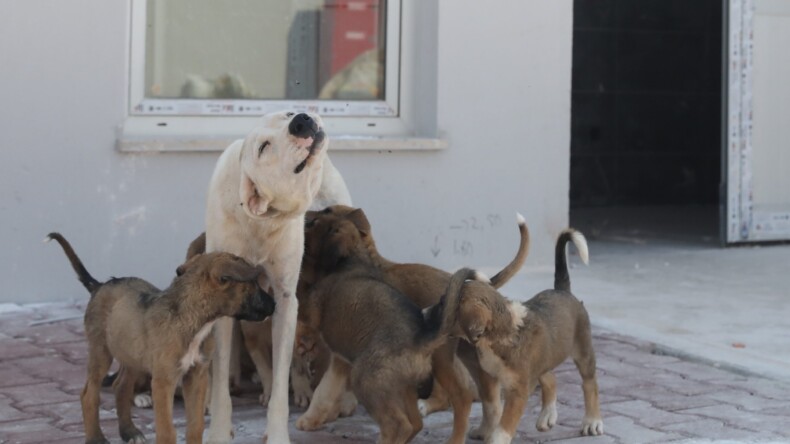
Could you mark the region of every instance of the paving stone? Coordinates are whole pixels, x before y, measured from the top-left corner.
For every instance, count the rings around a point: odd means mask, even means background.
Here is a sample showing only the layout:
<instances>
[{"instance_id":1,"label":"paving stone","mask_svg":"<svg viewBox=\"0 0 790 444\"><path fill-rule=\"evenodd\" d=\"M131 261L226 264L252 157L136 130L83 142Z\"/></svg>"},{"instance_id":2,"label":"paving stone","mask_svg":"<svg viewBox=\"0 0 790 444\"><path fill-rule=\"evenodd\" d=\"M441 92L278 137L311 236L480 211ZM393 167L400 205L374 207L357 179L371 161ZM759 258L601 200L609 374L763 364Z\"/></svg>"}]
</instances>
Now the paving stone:
<instances>
[{"instance_id":1,"label":"paving stone","mask_svg":"<svg viewBox=\"0 0 790 444\"><path fill-rule=\"evenodd\" d=\"M24 357L39 356L45 353L45 350L25 338L13 338L9 340L0 341L0 356L2 356L4 361L12 360Z\"/></svg>"},{"instance_id":2,"label":"paving stone","mask_svg":"<svg viewBox=\"0 0 790 444\"><path fill-rule=\"evenodd\" d=\"M51 324L47 324L31 326L26 336L36 344L48 346L56 344L71 342L84 342L84 335L75 333L62 323L55 323Z\"/></svg>"},{"instance_id":3,"label":"paving stone","mask_svg":"<svg viewBox=\"0 0 790 444\"><path fill-rule=\"evenodd\" d=\"M12 421L17 421L35 418L37 415L23 411L12 405L12 400L4 396L0 396L0 423Z\"/></svg>"},{"instance_id":4,"label":"paving stone","mask_svg":"<svg viewBox=\"0 0 790 444\"><path fill-rule=\"evenodd\" d=\"M0 423L0 437L10 444L50 443L59 442L63 439L79 437L80 434L73 432L67 432L59 429L50 424L47 418L37 418L26 420Z\"/></svg>"},{"instance_id":5,"label":"paving stone","mask_svg":"<svg viewBox=\"0 0 790 444\"><path fill-rule=\"evenodd\" d=\"M28 385L41 383L46 381L36 377L14 365L14 361L9 360L5 360L0 363L0 388L5 387L11 387Z\"/></svg>"},{"instance_id":6,"label":"paving stone","mask_svg":"<svg viewBox=\"0 0 790 444\"><path fill-rule=\"evenodd\" d=\"M661 430L656 430L646 427L640 425L630 418L623 416L614 416L604 419L604 433L618 438L622 443L640 443L644 444L655 443L663 443L682 438L682 436L678 434Z\"/></svg>"},{"instance_id":7,"label":"paving stone","mask_svg":"<svg viewBox=\"0 0 790 444\"><path fill-rule=\"evenodd\" d=\"M701 418L692 414L681 414L658 409L648 402L643 400L632 400L628 401L615 403L609 403L601 409L605 412L612 412L635 419L640 425L646 426L652 429L660 429L667 425L683 422L698 420Z\"/></svg>"},{"instance_id":8,"label":"paving stone","mask_svg":"<svg viewBox=\"0 0 790 444\"><path fill-rule=\"evenodd\" d=\"M720 391L708 394L707 397L723 403L735 405L740 409L757 412L764 411L771 408L784 408L790 410L790 399L777 400L764 397L745 390L740 390L734 389L732 390Z\"/></svg>"},{"instance_id":9,"label":"paving stone","mask_svg":"<svg viewBox=\"0 0 790 444\"><path fill-rule=\"evenodd\" d=\"M786 417L767 415L763 414L759 415L750 415L734 406L726 404L721 404L713 406L690 409L683 412L722 421L726 426L758 432L768 432L782 435L787 433L788 421Z\"/></svg>"},{"instance_id":10,"label":"paving stone","mask_svg":"<svg viewBox=\"0 0 790 444\"><path fill-rule=\"evenodd\" d=\"M27 406L43 404L54 404L73 400L73 396L61 391L58 387L57 383L51 382L50 383L12 387L7 387L0 389L0 394L12 399L14 403L19 409Z\"/></svg>"},{"instance_id":11,"label":"paving stone","mask_svg":"<svg viewBox=\"0 0 790 444\"><path fill-rule=\"evenodd\" d=\"M707 419L700 419L700 420L669 425L663 428L665 431L678 433L685 436L692 437L699 437L703 436L709 439L725 439L738 441L757 442L764 439L775 439L780 437L777 434L760 432L759 437L755 431L740 429L735 427L727 426L721 420Z\"/></svg>"}]
</instances>

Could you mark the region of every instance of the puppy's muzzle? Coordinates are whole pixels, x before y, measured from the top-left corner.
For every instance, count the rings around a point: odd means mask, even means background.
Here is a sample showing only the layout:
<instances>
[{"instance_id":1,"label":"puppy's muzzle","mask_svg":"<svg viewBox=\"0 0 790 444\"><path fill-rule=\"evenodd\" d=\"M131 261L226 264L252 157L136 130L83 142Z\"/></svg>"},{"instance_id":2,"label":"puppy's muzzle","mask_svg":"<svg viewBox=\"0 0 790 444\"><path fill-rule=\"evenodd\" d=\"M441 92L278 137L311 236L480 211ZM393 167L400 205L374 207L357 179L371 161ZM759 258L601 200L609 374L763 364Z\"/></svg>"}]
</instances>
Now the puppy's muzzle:
<instances>
[{"instance_id":1,"label":"puppy's muzzle","mask_svg":"<svg viewBox=\"0 0 790 444\"><path fill-rule=\"evenodd\" d=\"M307 138L314 137L319 130L317 122L308 115L304 113L300 113L293 117L288 128L290 134L299 138Z\"/></svg>"},{"instance_id":2,"label":"puppy's muzzle","mask_svg":"<svg viewBox=\"0 0 790 444\"><path fill-rule=\"evenodd\" d=\"M275 307L275 302L271 295L258 286L255 293L247 297L235 318L240 320L257 322L263 320L274 313Z\"/></svg>"}]
</instances>

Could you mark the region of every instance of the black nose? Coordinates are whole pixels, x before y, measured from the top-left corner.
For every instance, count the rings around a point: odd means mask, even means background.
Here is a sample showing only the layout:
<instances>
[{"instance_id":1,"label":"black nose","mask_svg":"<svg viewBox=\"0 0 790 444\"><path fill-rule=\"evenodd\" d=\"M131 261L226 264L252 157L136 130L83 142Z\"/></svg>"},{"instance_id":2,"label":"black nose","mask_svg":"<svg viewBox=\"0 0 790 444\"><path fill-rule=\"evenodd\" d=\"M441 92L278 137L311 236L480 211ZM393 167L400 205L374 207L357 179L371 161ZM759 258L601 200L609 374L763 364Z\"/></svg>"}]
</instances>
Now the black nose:
<instances>
[{"instance_id":1,"label":"black nose","mask_svg":"<svg viewBox=\"0 0 790 444\"><path fill-rule=\"evenodd\" d=\"M276 306L274 299L266 292L259 288L258 288L256 293L249 295L245 302L235 317L240 320L253 321L262 321L267 317L272 315Z\"/></svg>"},{"instance_id":2,"label":"black nose","mask_svg":"<svg viewBox=\"0 0 790 444\"><path fill-rule=\"evenodd\" d=\"M304 138L313 137L319 129L317 123L308 115L304 113L300 113L293 117L289 125L289 133L296 137Z\"/></svg>"}]
</instances>

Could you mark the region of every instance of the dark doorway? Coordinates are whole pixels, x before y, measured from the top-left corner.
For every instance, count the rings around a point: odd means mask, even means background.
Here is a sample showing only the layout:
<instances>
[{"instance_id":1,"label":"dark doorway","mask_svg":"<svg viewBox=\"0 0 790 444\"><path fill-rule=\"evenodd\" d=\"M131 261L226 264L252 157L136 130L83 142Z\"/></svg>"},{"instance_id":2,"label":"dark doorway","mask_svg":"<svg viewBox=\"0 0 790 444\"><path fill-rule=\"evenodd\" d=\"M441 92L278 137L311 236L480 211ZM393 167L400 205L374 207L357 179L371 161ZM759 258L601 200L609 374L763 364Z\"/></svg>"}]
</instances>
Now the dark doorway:
<instances>
[{"instance_id":1,"label":"dark doorway","mask_svg":"<svg viewBox=\"0 0 790 444\"><path fill-rule=\"evenodd\" d=\"M717 244L719 240L719 196L722 154L721 141L722 21L722 0L574 0L571 163L570 186L571 223L595 235L656 238Z\"/></svg>"}]
</instances>

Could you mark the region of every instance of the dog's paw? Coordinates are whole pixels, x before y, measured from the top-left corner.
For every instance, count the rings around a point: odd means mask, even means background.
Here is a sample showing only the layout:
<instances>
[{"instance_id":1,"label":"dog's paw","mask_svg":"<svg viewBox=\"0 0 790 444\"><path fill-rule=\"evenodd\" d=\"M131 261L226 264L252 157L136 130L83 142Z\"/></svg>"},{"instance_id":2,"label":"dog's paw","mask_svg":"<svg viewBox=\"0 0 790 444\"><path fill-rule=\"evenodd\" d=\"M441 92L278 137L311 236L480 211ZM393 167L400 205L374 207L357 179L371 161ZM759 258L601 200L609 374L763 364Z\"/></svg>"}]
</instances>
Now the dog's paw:
<instances>
[{"instance_id":1,"label":"dog's paw","mask_svg":"<svg viewBox=\"0 0 790 444\"><path fill-rule=\"evenodd\" d=\"M556 402L552 402L541 411L539 415L536 423L536 427L538 431L545 432L551 429L556 423L558 415L557 416Z\"/></svg>"},{"instance_id":2,"label":"dog's paw","mask_svg":"<svg viewBox=\"0 0 790 444\"><path fill-rule=\"evenodd\" d=\"M470 439L477 440L484 440L485 438L489 433L485 428L481 425L470 430L467 435Z\"/></svg>"},{"instance_id":3,"label":"dog's paw","mask_svg":"<svg viewBox=\"0 0 790 444\"><path fill-rule=\"evenodd\" d=\"M602 419L600 417L594 418L590 418L586 417L583 419L582 432L581 430L582 435L586 436L590 436L603 435L604 432Z\"/></svg>"},{"instance_id":4,"label":"dog's paw","mask_svg":"<svg viewBox=\"0 0 790 444\"><path fill-rule=\"evenodd\" d=\"M148 442L142 432L138 429L132 426L127 429L123 429L120 431L121 437L124 443L131 444L144 444Z\"/></svg>"},{"instance_id":5,"label":"dog's paw","mask_svg":"<svg viewBox=\"0 0 790 444\"><path fill-rule=\"evenodd\" d=\"M348 417L353 415L356 410L358 403L358 401L352 391L347 391L342 397L340 403L339 417Z\"/></svg>"},{"instance_id":6,"label":"dog's paw","mask_svg":"<svg viewBox=\"0 0 790 444\"><path fill-rule=\"evenodd\" d=\"M496 427L493 431L485 440L485 444L511 444L512 438L506 431L499 427Z\"/></svg>"},{"instance_id":7,"label":"dog's paw","mask_svg":"<svg viewBox=\"0 0 790 444\"><path fill-rule=\"evenodd\" d=\"M259 397L259 403L264 407L268 407L269 401L271 396L271 392L269 391L264 390L262 394Z\"/></svg>"},{"instance_id":8,"label":"dog's paw","mask_svg":"<svg viewBox=\"0 0 790 444\"><path fill-rule=\"evenodd\" d=\"M418 399L418 409L420 413L423 417L427 416L430 412L427 410L429 409L427 401L425 400L420 399L419 401Z\"/></svg>"},{"instance_id":9,"label":"dog's paw","mask_svg":"<svg viewBox=\"0 0 790 444\"><path fill-rule=\"evenodd\" d=\"M312 394L309 395L305 393L294 393L293 400L294 405L301 408L305 408L309 406Z\"/></svg>"},{"instance_id":10,"label":"dog's paw","mask_svg":"<svg viewBox=\"0 0 790 444\"><path fill-rule=\"evenodd\" d=\"M148 393L142 393L134 395L134 403L136 407L141 408L151 408L153 405L152 396Z\"/></svg>"},{"instance_id":11,"label":"dog's paw","mask_svg":"<svg viewBox=\"0 0 790 444\"><path fill-rule=\"evenodd\" d=\"M304 414L298 418L295 425L298 430L307 431L313 431L319 428L323 424L318 418L310 417L306 414Z\"/></svg>"}]
</instances>

